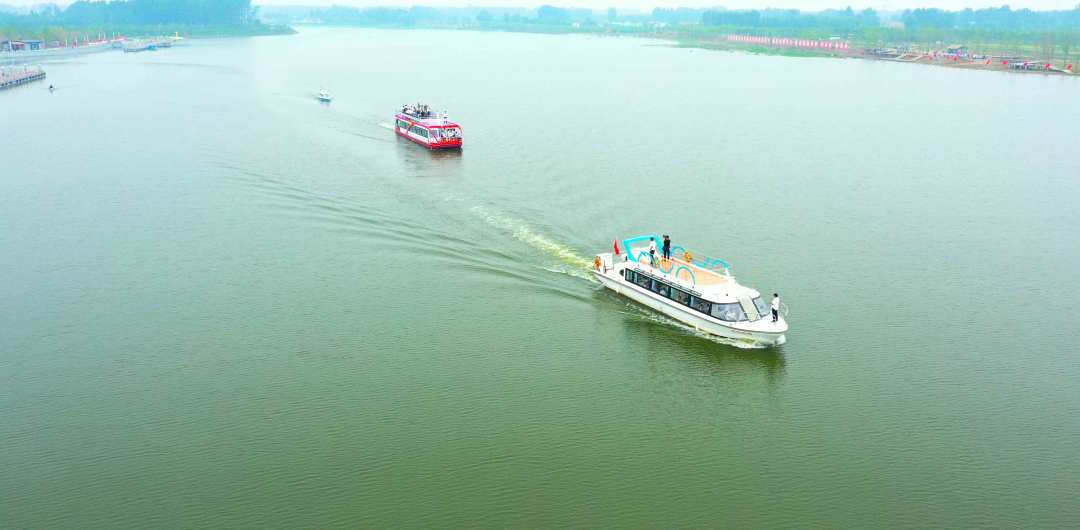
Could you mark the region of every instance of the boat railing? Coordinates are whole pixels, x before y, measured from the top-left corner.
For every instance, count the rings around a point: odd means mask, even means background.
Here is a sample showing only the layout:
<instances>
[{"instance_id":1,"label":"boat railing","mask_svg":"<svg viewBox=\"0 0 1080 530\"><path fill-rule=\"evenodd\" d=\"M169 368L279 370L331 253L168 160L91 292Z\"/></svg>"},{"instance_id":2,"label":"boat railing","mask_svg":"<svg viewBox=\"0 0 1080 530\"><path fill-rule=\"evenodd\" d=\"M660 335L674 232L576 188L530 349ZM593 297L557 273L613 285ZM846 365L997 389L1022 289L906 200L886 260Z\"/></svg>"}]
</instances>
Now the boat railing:
<instances>
[{"instance_id":1,"label":"boat railing","mask_svg":"<svg viewBox=\"0 0 1080 530\"><path fill-rule=\"evenodd\" d=\"M656 257L657 263L661 265L666 261L673 263L666 269L662 266L657 268L666 274L673 274L683 270L688 271L693 277L696 284L698 273L729 279L732 278L730 264L724 260L705 257L700 263L696 262L692 252L681 247L673 247L670 258ZM647 249L639 247L635 248L628 247L628 259L637 263L651 263L652 258ZM677 256L682 255L681 260Z\"/></svg>"},{"instance_id":2,"label":"boat railing","mask_svg":"<svg viewBox=\"0 0 1080 530\"><path fill-rule=\"evenodd\" d=\"M684 262L696 268L716 275L722 271L725 276L731 276L732 265L726 259L713 258L703 253L694 252L679 245L671 246L671 256L682 256ZM640 244L661 239L654 235L645 235L622 240L623 246L627 251L628 257L634 261L638 261L641 256L648 258L648 252L641 253L642 246L634 246L635 243Z\"/></svg>"},{"instance_id":3,"label":"boat railing","mask_svg":"<svg viewBox=\"0 0 1080 530\"><path fill-rule=\"evenodd\" d=\"M647 253L645 253L646 261L636 261L631 267L637 272L639 272L656 280L661 280L667 282L681 279L679 274L684 271L690 274L690 286L678 285L679 287L689 289L693 295L701 296L701 293L695 290L697 286L697 279L692 269L683 264L678 264L672 263L668 270L658 266L653 266ZM663 261L674 261L661 258L656 259L658 265ZM653 272L657 270L660 274Z\"/></svg>"}]
</instances>

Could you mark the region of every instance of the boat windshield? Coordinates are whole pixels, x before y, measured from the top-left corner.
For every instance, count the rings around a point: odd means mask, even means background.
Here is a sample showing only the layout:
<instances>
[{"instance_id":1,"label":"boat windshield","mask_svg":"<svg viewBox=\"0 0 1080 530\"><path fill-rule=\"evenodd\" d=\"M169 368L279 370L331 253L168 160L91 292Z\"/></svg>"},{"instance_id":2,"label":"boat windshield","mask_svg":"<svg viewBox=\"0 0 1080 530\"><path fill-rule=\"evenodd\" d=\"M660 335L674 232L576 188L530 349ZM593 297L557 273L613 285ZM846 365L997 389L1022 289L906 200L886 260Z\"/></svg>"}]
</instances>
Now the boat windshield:
<instances>
[{"instance_id":1,"label":"boat windshield","mask_svg":"<svg viewBox=\"0 0 1080 530\"><path fill-rule=\"evenodd\" d=\"M747 316L739 303L713 303L711 310L711 316L725 321L734 322L747 320Z\"/></svg>"},{"instance_id":2,"label":"boat windshield","mask_svg":"<svg viewBox=\"0 0 1080 530\"><path fill-rule=\"evenodd\" d=\"M746 321L750 320L740 303L713 303L711 309L710 316L726 321L733 322ZM769 309L765 302L759 296L753 300L759 314L754 320L762 318L766 315L770 314Z\"/></svg>"},{"instance_id":3,"label":"boat windshield","mask_svg":"<svg viewBox=\"0 0 1080 530\"><path fill-rule=\"evenodd\" d=\"M759 315L763 318L767 315L771 315L771 310L767 303L759 296L753 299L753 301L757 309Z\"/></svg>"}]
</instances>

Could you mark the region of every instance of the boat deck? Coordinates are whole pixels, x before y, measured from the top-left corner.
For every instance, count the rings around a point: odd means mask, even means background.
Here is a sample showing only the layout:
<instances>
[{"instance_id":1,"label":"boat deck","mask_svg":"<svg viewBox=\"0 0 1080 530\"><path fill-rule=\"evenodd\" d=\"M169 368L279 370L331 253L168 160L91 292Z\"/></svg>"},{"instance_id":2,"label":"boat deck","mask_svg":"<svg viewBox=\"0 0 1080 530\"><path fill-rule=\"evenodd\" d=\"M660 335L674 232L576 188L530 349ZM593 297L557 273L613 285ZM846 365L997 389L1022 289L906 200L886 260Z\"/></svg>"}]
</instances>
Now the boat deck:
<instances>
[{"instance_id":1,"label":"boat deck","mask_svg":"<svg viewBox=\"0 0 1080 530\"><path fill-rule=\"evenodd\" d=\"M672 275L678 279L690 280L690 276L679 268L684 266L693 271L693 282L696 287L711 287L728 285L732 284L732 278L720 273L700 267L696 265L674 257L667 259L657 258L657 267L652 267L649 263L647 258L639 258L639 264L643 267L656 272L664 276Z\"/></svg>"},{"instance_id":2,"label":"boat deck","mask_svg":"<svg viewBox=\"0 0 1080 530\"><path fill-rule=\"evenodd\" d=\"M426 127L461 127L459 125L448 118L434 116L430 117L417 117L417 116L399 112L397 115L398 120L403 118Z\"/></svg>"}]
</instances>

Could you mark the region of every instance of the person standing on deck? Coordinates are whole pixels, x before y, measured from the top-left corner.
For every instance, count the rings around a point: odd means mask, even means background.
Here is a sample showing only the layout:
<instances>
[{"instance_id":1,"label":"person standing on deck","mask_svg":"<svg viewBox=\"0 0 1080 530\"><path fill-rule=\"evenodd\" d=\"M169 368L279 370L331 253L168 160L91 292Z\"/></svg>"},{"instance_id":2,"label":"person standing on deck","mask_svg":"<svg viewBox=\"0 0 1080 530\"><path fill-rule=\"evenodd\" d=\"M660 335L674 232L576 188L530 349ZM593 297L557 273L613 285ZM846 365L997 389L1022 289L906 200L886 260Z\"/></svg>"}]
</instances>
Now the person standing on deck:
<instances>
[{"instance_id":1,"label":"person standing on deck","mask_svg":"<svg viewBox=\"0 0 1080 530\"><path fill-rule=\"evenodd\" d=\"M662 250L663 256L665 261L669 261L671 258L671 241L668 235L663 235Z\"/></svg>"},{"instance_id":2,"label":"person standing on deck","mask_svg":"<svg viewBox=\"0 0 1080 530\"><path fill-rule=\"evenodd\" d=\"M648 248L649 253L650 257L650 262L651 266L656 267L656 256L657 246L654 237L650 237L650 240Z\"/></svg>"},{"instance_id":3,"label":"person standing on deck","mask_svg":"<svg viewBox=\"0 0 1080 530\"><path fill-rule=\"evenodd\" d=\"M780 308L780 299L778 294L775 292L771 304L772 322L777 322L778 320Z\"/></svg>"}]
</instances>

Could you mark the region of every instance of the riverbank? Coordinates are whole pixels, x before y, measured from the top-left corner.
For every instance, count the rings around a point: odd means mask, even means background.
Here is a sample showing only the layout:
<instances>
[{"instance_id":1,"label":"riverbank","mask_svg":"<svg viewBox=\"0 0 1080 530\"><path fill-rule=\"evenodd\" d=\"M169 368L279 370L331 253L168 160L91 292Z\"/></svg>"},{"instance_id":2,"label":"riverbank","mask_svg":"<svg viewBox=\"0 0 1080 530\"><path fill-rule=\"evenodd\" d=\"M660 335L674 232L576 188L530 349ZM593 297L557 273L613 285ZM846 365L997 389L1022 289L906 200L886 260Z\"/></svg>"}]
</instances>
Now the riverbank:
<instances>
[{"instance_id":1,"label":"riverbank","mask_svg":"<svg viewBox=\"0 0 1080 530\"><path fill-rule=\"evenodd\" d=\"M964 45L953 45L939 49L918 50L913 48L873 48L855 45L839 40L815 40L775 37L756 37L740 35L728 35L704 37L689 37L683 34L658 34L651 37L674 41L676 47L728 51L737 51L755 54L793 57L850 58L899 62L979 70L1021 73L1039 73L1049 75L1076 75L1076 62L1070 57L1057 60L1040 59L1036 56L1015 52L1011 53L999 50L977 53L971 51Z\"/></svg>"},{"instance_id":2,"label":"riverbank","mask_svg":"<svg viewBox=\"0 0 1080 530\"><path fill-rule=\"evenodd\" d=\"M849 54L840 54L833 52L816 51L792 48L775 48L757 45L739 45L723 42L692 40L677 38L664 40L674 40L673 46L679 48L688 48L718 51L728 51L749 53L757 55L764 55L794 57L849 57Z\"/></svg>"},{"instance_id":3,"label":"riverbank","mask_svg":"<svg viewBox=\"0 0 1080 530\"><path fill-rule=\"evenodd\" d=\"M227 27L186 27L174 30L187 38L227 38L238 37L293 35L297 31L288 25L278 25L260 24L258 25L250 25Z\"/></svg>"},{"instance_id":4,"label":"riverbank","mask_svg":"<svg viewBox=\"0 0 1080 530\"><path fill-rule=\"evenodd\" d=\"M43 51L58 48L78 48L122 38L145 38L166 35L178 35L187 38L221 38L280 35L288 35L297 33L291 26L282 24L204 25L171 24L153 25L126 25L94 26L28 26L4 28L4 36L0 37L0 52L17 53L33 51ZM16 49L22 45L22 50Z\"/></svg>"},{"instance_id":5,"label":"riverbank","mask_svg":"<svg viewBox=\"0 0 1080 530\"><path fill-rule=\"evenodd\" d=\"M289 26L263 26L258 28L195 28L190 31L173 30L168 32L155 28L126 29L122 36L95 40L83 40L77 45L57 45L31 50L7 51L0 53L0 60L9 64L37 63L41 62L125 49L127 43L138 41L167 41L169 46L182 43L188 39L196 40L205 39L237 38L259 36L290 35L297 32Z\"/></svg>"},{"instance_id":6,"label":"riverbank","mask_svg":"<svg viewBox=\"0 0 1080 530\"><path fill-rule=\"evenodd\" d=\"M735 33L723 33L699 26L686 26L666 31L658 27L601 25L597 26L517 23L460 24L434 24L418 26L381 26L317 24L311 26L330 26L387 29L416 29L571 35L588 35L604 37L634 37L668 41L673 47L751 53L749 54L794 57L866 59L931 65L958 68L1019 73L1039 73L1047 75L1076 75L1080 57L1075 52L1049 59L1040 58L1040 49L1031 45L1011 44L1000 42L981 42L970 47L963 44L941 45L936 49L932 46L897 45L890 48L874 47L866 43L833 37L823 38L808 38L797 36L764 36Z\"/></svg>"},{"instance_id":7,"label":"riverbank","mask_svg":"<svg viewBox=\"0 0 1080 530\"><path fill-rule=\"evenodd\" d=\"M136 40L153 40L180 37L184 39L205 39L238 38L260 36L290 35L297 33L292 27L285 25L252 25L235 27L221 26L126 26L105 30L97 28L50 28L50 32L81 36L72 38L66 36L64 40L50 40L32 39L41 42L41 49L6 51L0 52L0 59L7 63L31 63L116 50L121 48L125 42Z\"/></svg>"},{"instance_id":8,"label":"riverbank","mask_svg":"<svg viewBox=\"0 0 1080 530\"><path fill-rule=\"evenodd\" d=\"M753 37L734 35L702 37L689 37L683 34L671 34L635 35L672 41L674 47L749 53L753 54L792 57L837 58L860 59L908 63L977 70L1018 73L1071 76L1078 73L1076 61L1071 56L1064 59L1046 60L1016 52L1010 53L996 48L992 51L984 53L973 53L964 46L956 45L940 50L917 51L901 48L872 48L853 45L843 41Z\"/></svg>"}]
</instances>

